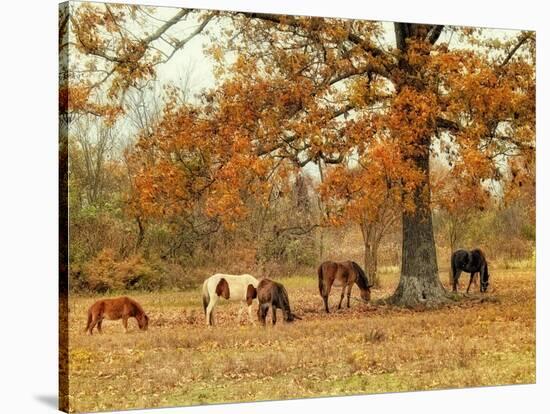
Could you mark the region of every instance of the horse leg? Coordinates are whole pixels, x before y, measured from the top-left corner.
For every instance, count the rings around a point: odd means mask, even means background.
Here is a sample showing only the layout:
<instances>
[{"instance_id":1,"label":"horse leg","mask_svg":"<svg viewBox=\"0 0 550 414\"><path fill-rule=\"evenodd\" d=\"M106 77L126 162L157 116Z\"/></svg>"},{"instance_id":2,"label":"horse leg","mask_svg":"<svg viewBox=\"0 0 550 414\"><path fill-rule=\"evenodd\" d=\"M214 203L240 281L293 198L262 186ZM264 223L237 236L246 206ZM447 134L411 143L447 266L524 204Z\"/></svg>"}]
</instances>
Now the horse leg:
<instances>
[{"instance_id":1,"label":"horse leg","mask_svg":"<svg viewBox=\"0 0 550 414\"><path fill-rule=\"evenodd\" d=\"M347 300L347 307L350 308L350 299L352 287L352 285L348 285Z\"/></svg>"},{"instance_id":2,"label":"horse leg","mask_svg":"<svg viewBox=\"0 0 550 414\"><path fill-rule=\"evenodd\" d=\"M90 325L89 330L90 335L93 335L93 331L94 327L98 324L98 318L94 317Z\"/></svg>"},{"instance_id":3,"label":"horse leg","mask_svg":"<svg viewBox=\"0 0 550 414\"><path fill-rule=\"evenodd\" d=\"M272 324L275 325L277 320L276 317L276 309L274 305L271 305L272 319Z\"/></svg>"},{"instance_id":4,"label":"horse leg","mask_svg":"<svg viewBox=\"0 0 550 414\"><path fill-rule=\"evenodd\" d=\"M266 323L267 316L269 309L269 305L267 304L265 304L262 309L263 326L264 325L265 327Z\"/></svg>"},{"instance_id":5,"label":"horse leg","mask_svg":"<svg viewBox=\"0 0 550 414\"><path fill-rule=\"evenodd\" d=\"M470 276L470 280L468 285L466 293L468 294L469 292L469 290L475 275L475 272L472 272Z\"/></svg>"},{"instance_id":6,"label":"horse leg","mask_svg":"<svg viewBox=\"0 0 550 414\"><path fill-rule=\"evenodd\" d=\"M328 300L331 288L331 284L326 287L326 291L324 291L322 296L324 303L326 313L329 313L329 305Z\"/></svg>"},{"instance_id":7,"label":"horse leg","mask_svg":"<svg viewBox=\"0 0 550 414\"><path fill-rule=\"evenodd\" d=\"M248 305L248 317L249 321L253 324L251 325L255 325L255 322L252 316L252 304Z\"/></svg>"},{"instance_id":8,"label":"horse leg","mask_svg":"<svg viewBox=\"0 0 550 414\"><path fill-rule=\"evenodd\" d=\"M237 324L240 324L242 316L243 309L243 305L242 304L239 308L238 314L237 317Z\"/></svg>"},{"instance_id":9,"label":"horse leg","mask_svg":"<svg viewBox=\"0 0 550 414\"><path fill-rule=\"evenodd\" d=\"M338 307L338 309L341 309L341 305L345 295L345 291L347 286L345 284L342 289L341 295Z\"/></svg>"},{"instance_id":10,"label":"horse leg","mask_svg":"<svg viewBox=\"0 0 550 414\"><path fill-rule=\"evenodd\" d=\"M457 292L458 279L459 279L461 272L461 270L457 268L453 275L453 292Z\"/></svg>"},{"instance_id":11,"label":"horse leg","mask_svg":"<svg viewBox=\"0 0 550 414\"><path fill-rule=\"evenodd\" d=\"M264 304L258 307L258 317L263 326L265 326L268 309L268 305Z\"/></svg>"},{"instance_id":12,"label":"horse leg","mask_svg":"<svg viewBox=\"0 0 550 414\"><path fill-rule=\"evenodd\" d=\"M328 296L329 295L325 295L321 298L323 298L324 306L326 313L329 313Z\"/></svg>"},{"instance_id":13,"label":"horse leg","mask_svg":"<svg viewBox=\"0 0 550 414\"><path fill-rule=\"evenodd\" d=\"M102 334L102 323L103 319L100 319L97 324L97 329L100 334Z\"/></svg>"},{"instance_id":14,"label":"horse leg","mask_svg":"<svg viewBox=\"0 0 550 414\"><path fill-rule=\"evenodd\" d=\"M213 294L209 303L206 310L206 325L210 326L214 325L214 317L213 313L214 309L217 299L214 299Z\"/></svg>"},{"instance_id":15,"label":"horse leg","mask_svg":"<svg viewBox=\"0 0 550 414\"><path fill-rule=\"evenodd\" d=\"M125 331L125 333L128 333L128 317L129 316L125 315L122 317L122 321Z\"/></svg>"}]
</instances>

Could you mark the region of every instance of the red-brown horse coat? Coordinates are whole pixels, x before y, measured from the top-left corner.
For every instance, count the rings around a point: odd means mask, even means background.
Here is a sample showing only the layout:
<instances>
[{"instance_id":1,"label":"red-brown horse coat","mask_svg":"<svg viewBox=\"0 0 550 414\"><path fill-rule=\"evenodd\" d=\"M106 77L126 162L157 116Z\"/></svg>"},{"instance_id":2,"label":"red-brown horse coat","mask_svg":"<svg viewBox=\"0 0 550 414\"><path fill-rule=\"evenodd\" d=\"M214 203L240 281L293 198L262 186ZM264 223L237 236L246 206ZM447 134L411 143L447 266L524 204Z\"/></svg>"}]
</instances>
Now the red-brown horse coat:
<instances>
[{"instance_id":1,"label":"red-brown horse coat","mask_svg":"<svg viewBox=\"0 0 550 414\"><path fill-rule=\"evenodd\" d=\"M252 305L253 300L257 298L257 289L251 284L249 284L247 288L246 301L247 305L250 306Z\"/></svg>"},{"instance_id":2,"label":"red-brown horse coat","mask_svg":"<svg viewBox=\"0 0 550 414\"><path fill-rule=\"evenodd\" d=\"M216 294L226 299L227 301L230 297L230 292L229 285L226 279L222 278L218 283L216 287Z\"/></svg>"},{"instance_id":3,"label":"red-brown horse coat","mask_svg":"<svg viewBox=\"0 0 550 414\"><path fill-rule=\"evenodd\" d=\"M337 287L343 286L338 307L340 310L347 287L347 307L350 307L351 288L355 282L360 289L361 298L366 302L370 301L371 294L367 276L358 264L352 261L338 262L326 261L321 264L318 269L319 292L324 301L325 311L329 314L328 298L333 285Z\"/></svg>"},{"instance_id":4,"label":"red-brown horse coat","mask_svg":"<svg viewBox=\"0 0 550 414\"><path fill-rule=\"evenodd\" d=\"M133 317L137 320L140 330L147 330L149 318L145 313L141 305L134 300L128 297L118 297L120 298L103 299L96 302L89 308L88 313L87 325L85 331L92 335L93 330L97 325L97 330L102 333L101 325L104 319L111 320L116 320L121 319L126 332L128 331L127 323L129 318Z\"/></svg>"}]
</instances>

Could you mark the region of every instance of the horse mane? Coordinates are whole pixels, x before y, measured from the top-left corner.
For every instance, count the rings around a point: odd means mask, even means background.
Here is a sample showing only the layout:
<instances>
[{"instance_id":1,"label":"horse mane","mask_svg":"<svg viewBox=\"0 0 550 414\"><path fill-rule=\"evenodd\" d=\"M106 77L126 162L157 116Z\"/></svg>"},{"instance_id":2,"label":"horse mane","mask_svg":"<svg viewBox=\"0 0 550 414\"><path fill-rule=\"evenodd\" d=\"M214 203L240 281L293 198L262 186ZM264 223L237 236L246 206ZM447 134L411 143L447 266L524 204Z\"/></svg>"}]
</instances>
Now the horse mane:
<instances>
[{"instance_id":1,"label":"horse mane","mask_svg":"<svg viewBox=\"0 0 550 414\"><path fill-rule=\"evenodd\" d=\"M484 253L481 249L477 248L472 250L472 253L477 253L482 258L485 263L487 263L486 257Z\"/></svg>"},{"instance_id":2,"label":"horse mane","mask_svg":"<svg viewBox=\"0 0 550 414\"><path fill-rule=\"evenodd\" d=\"M368 278L363 270L357 263L352 261L352 265L356 272L357 272L357 276L356 281L360 289L365 290L369 289L369 285Z\"/></svg>"},{"instance_id":3,"label":"horse mane","mask_svg":"<svg viewBox=\"0 0 550 414\"><path fill-rule=\"evenodd\" d=\"M143 308L140 303L133 299L128 297L126 297L137 309L138 311L146 316L147 316Z\"/></svg>"},{"instance_id":4,"label":"horse mane","mask_svg":"<svg viewBox=\"0 0 550 414\"><path fill-rule=\"evenodd\" d=\"M484 282L488 283L489 277L488 263L484 253L481 249L477 248L473 250L472 249L472 253L478 253L482 260L481 268L482 266L483 272L480 272L480 280Z\"/></svg>"}]
</instances>

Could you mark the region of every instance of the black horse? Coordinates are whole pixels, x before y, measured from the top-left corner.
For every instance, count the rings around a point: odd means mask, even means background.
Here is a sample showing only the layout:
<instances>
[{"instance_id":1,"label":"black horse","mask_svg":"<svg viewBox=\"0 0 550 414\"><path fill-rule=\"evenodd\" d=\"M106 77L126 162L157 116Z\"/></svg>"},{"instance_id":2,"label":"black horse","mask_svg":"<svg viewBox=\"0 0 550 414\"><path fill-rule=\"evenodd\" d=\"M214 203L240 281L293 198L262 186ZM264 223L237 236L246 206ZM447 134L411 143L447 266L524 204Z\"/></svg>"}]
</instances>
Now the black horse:
<instances>
[{"instance_id":1,"label":"black horse","mask_svg":"<svg viewBox=\"0 0 550 414\"><path fill-rule=\"evenodd\" d=\"M489 285L489 275L487 262L484 253L479 249L475 249L471 251L463 250L458 250L453 253L451 259L451 263L453 278L453 292L457 291L458 280L462 271L470 273L470 279L466 293L468 293L474 277L478 271L480 274L480 292L486 292Z\"/></svg>"}]
</instances>

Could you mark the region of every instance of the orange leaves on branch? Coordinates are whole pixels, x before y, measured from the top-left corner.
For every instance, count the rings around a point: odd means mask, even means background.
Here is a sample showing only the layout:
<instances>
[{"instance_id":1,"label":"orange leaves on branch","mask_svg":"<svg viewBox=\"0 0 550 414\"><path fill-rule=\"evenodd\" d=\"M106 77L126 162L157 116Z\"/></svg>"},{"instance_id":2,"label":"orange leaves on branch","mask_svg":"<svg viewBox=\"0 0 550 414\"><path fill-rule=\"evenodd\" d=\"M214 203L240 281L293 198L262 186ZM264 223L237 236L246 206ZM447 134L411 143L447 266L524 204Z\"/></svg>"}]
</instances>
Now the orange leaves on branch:
<instances>
[{"instance_id":1,"label":"orange leaves on branch","mask_svg":"<svg viewBox=\"0 0 550 414\"><path fill-rule=\"evenodd\" d=\"M456 217L462 215L466 215L475 210L481 210L487 207L491 201L490 194L487 187L483 186L481 181L466 174L458 174L456 169L450 170L441 163L434 163L431 180L432 188L432 203L436 208L444 210L451 216Z\"/></svg>"},{"instance_id":2,"label":"orange leaves on branch","mask_svg":"<svg viewBox=\"0 0 550 414\"><path fill-rule=\"evenodd\" d=\"M311 162L343 163L326 169L326 179L319 191L344 217L377 219L377 208L390 200L404 210L414 210L421 199L412 197L422 185L429 201L428 155L448 161L452 183L478 189L483 181L503 178L509 156L519 157L528 166L534 158L534 123L535 83L533 37L525 33L505 41L482 41L483 31L448 27L464 35L461 47L446 43L443 36L434 44L427 40L429 25L413 25L403 48L381 43L385 27L380 23L337 19L217 12L216 17L226 23L221 35L205 48L215 62L219 76L216 88L202 95L202 101L193 107L179 104L178 90L168 90L164 118L154 133L139 140L133 155L140 202L149 215L191 214L198 209L230 226L246 214L246 202L251 196L265 201L267 179L289 179L293 169ZM80 52L101 61L85 66L98 72L107 71L112 78L107 90L111 101L130 85L153 78L159 58L151 44L117 31L140 22L131 8L94 6L79 7L73 26ZM71 91L73 108L89 108L91 82L74 84ZM505 59L523 37L526 42L519 55ZM189 11L200 23L207 22L204 12ZM95 107L96 112L114 114L115 109ZM179 19L189 18L180 10Z\"/></svg>"},{"instance_id":3,"label":"orange leaves on branch","mask_svg":"<svg viewBox=\"0 0 550 414\"><path fill-rule=\"evenodd\" d=\"M401 181L403 176L410 173L403 168L406 164L401 158L399 148L396 144L386 142L373 144L369 154L360 158L360 165L351 168L343 164L334 167L329 170L324 181L320 186L319 191L324 202L331 213L329 217L330 224L335 225L344 223L350 220L360 223L368 222L373 223L379 221L383 212L389 209L396 209L402 203L402 192Z\"/></svg>"},{"instance_id":4,"label":"orange leaves on branch","mask_svg":"<svg viewBox=\"0 0 550 414\"><path fill-rule=\"evenodd\" d=\"M212 106L207 105L202 107L170 105L153 136L145 136L137 143L132 160L138 167L136 177L139 199L146 214L155 217L186 216L202 212L206 217L216 220L230 230L247 214L247 201L252 197L263 202L269 187L266 183L267 177L273 169L273 159L258 157L254 143L253 129L257 127L253 112L255 108L233 98L238 90L237 83L228 83L212 97Z\"/></svg>"},{"instance_id":5,"label":"orange leaves on branch","mask_svg":"<svg viewBox=\"0 0 550 414\"><path fill-rule=\"evenodd\" d=\"M385 117L384 122L390 131L391 135L395 138L399 140L404 151L414 155L433 134L435 130L435 121L438 111L435 95L426 92L422 93L406 86L398 93L393 101L389 114Z\"/></svg>"},{"instance_id":6,"label":"orange leaves on branch","mask_svg":"<svg viewBox=\"0 0 550 414\"><path fill-rule=\"evenodd\" d=\"M59 92L59 109L60 113L64 113L68 112L72 113L91 114L100 118L108 125L112 125L123 112L122 108L118 104L112 103L105 104L99 103L89 97L93 93L89 86L85 84L73 85L71 83L60 86Z\"/></svg>"}]
</instances>

